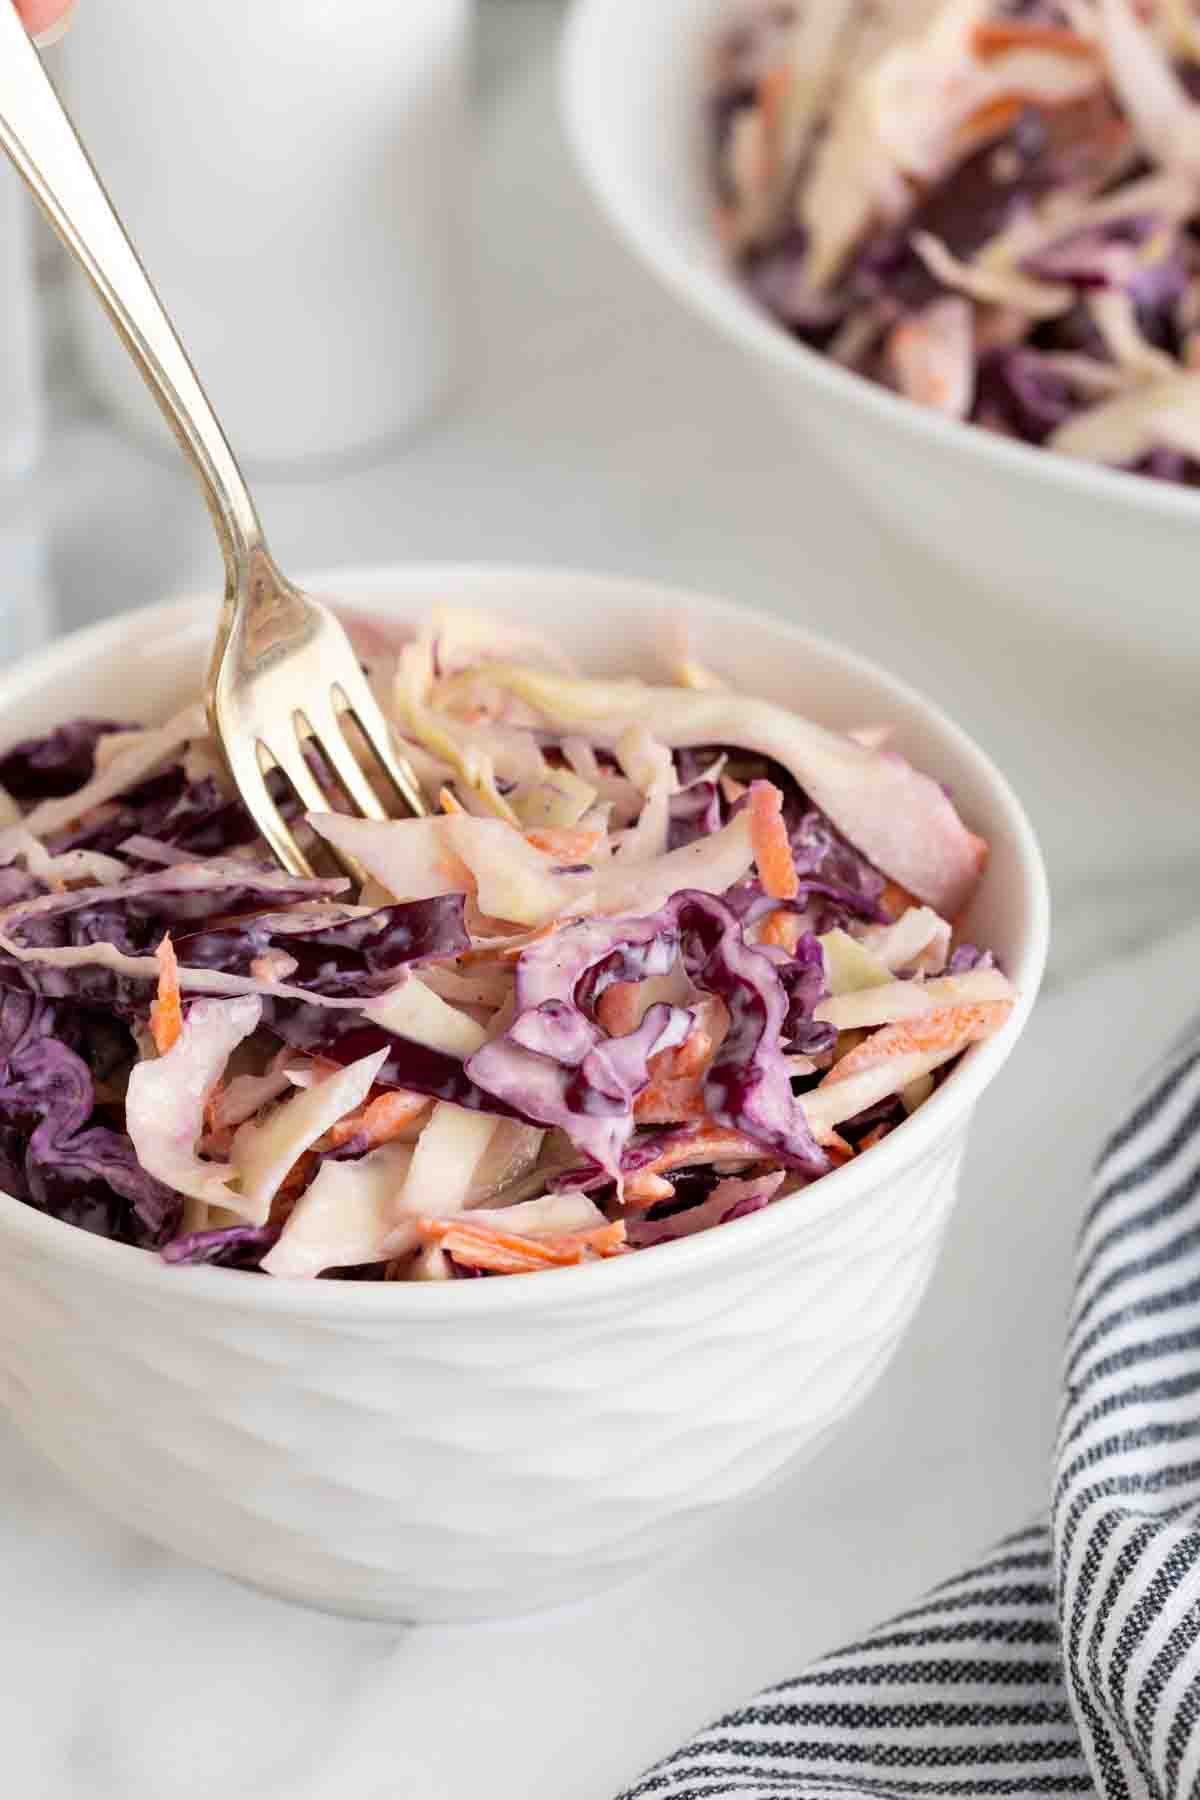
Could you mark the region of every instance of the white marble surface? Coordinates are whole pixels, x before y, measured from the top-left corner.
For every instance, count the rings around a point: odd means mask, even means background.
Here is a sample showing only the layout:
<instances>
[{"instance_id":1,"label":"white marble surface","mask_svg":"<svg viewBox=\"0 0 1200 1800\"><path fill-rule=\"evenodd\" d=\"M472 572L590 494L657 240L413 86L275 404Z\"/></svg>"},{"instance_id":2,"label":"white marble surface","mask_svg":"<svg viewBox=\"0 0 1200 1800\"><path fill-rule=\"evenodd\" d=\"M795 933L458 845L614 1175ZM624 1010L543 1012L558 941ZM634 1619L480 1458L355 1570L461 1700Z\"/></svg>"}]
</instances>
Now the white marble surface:
<instances>
[{"instance_id":1,"label":"white marble surface","mask_svg":"<svg viewBox=\"0 0 1200 1800\"><path fill-rule=\"evenodd\" d=\"M1141 1065L1197 999L1195 798L1197 669L1099 647L1039 615L1036 594L1007 606L960 590L862 519L789 434L786 420L732 352L679 312L606 234L567 165L552 110L551 53L558 8L546 0L512 0L488 12L476 248L478 351L454 410L419 442L372 469L263 484L262 506L280 558L295 568L394 558L548 561L670 577L804 617L894 666L957 714L996 755L1028 802L1050 862L1057 917L1050 983L1027 1039L982 1111L947 1252L908 1341L881 1386L821 1462L735 1520L711 1553L638 1589L553 1618L507 1626L401 1632L302 1614L179 1563L98 1517L4 1429L0 1429L0 1735L12 1791L27 1800L327 1799L601 1800L709 1714L867 1624L1043 1503L1071 1240L1090 1153ZM119 438L80 400L65 347L57 345L50 463L37 492L61 628L217 578L207 519L185 476ZM13 588L26 520L0 518L0 576Z\"/></svg>"}]
</instances>

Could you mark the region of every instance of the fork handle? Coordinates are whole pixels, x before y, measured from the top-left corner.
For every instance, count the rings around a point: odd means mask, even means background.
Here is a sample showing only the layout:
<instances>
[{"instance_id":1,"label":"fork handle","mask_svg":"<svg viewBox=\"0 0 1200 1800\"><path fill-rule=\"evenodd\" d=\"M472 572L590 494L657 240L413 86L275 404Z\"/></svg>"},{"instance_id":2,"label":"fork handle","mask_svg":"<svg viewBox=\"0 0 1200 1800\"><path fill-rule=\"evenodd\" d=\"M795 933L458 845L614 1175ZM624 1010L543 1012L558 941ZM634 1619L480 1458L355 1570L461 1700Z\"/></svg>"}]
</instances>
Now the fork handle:
<instances>
[{"instance_id":1,"label":"fork handle","mask_svg":"<svg viewBox=\"0 0 1200 1800\"><path fill-rule=\"evenodd\" d=\"M10 1L0 0L0 142L68 249L83 268L198 475L218 531L231 584L263 541L261 525L238 464L184 349Z\"/></svg>"}]
</instances>

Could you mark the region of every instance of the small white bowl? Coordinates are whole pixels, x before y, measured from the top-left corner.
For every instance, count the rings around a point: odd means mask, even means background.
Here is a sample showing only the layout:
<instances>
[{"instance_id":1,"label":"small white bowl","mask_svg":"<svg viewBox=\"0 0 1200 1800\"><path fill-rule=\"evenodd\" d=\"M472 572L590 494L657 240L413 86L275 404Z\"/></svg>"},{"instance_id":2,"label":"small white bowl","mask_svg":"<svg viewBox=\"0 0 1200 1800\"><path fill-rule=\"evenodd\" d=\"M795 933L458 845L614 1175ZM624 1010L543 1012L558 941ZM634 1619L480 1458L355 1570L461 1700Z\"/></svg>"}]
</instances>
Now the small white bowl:
<instances>
[{"instance_id":1,"label":"small white bowl","mask_svg":"<svg viewBox=\"0 0 1200 1800\"><path fill-rule=\"evenodd\" d=\"M561 84L565 123L583 173L612 225L679 299L751 354L748 364L794 405L798 428L888 522L973 578L1022 601L1061 610L1107 637L1162 651L1200 652L1200 607L1196 578L1200 493L1074 460L940 417L802 346L755 302L733 274L716 241L705 145L706 56L732 0L575 0L563 45ZM797 467L797 503L803 507L803 470Z\"/></svg>"},{"instance_id":2,"label":"small white bowl","mask_svg":"<svg viewBox=\"0 0 1200 1800\"><path fill-rule=\"evenodd\" d=\"M1049 913L1043 864L1025 813L992 763L952 722L871 664L821 639L752 611L639 582L551 571L461 567L341 572L305 584L400 619L447 598L518 617L555 634L586 668L614 673L651 667L664 615L687 614L697 653L741 685L840 727L890 721L898 749L951 786L968 822L992 841L992 856L965 929L995 950L1022 995L1006 1028L970 1052L933 1099L879 1146L789 1202L685 1241L605 1263L523 1278L440 1285L292 1282L219 1269L166 1267L155 1255L100 1239L0 1195L0 1395L23 1433L100 1506L167 1547L279 1595L350 1614L409 1620L461 1620L523 1613L587 1594L649 1568L712 1527L720 1513L818 1447L878 1378L922 1292L951 1206L970 1113L1022 1031L1042 975ZM0 736L5 744L75 713L153 719L198 692L216 604L192 600L116 617L0 676Z\"/></svg>"}]
</instances>

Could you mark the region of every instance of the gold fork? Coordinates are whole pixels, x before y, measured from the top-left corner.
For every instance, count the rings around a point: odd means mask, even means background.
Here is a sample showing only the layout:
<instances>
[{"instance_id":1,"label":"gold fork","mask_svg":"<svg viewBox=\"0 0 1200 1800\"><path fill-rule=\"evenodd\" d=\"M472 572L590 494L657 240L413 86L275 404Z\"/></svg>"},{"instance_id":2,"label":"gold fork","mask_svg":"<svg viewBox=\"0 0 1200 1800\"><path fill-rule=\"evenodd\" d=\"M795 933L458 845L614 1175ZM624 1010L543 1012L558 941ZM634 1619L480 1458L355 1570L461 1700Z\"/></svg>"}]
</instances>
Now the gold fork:
<instances>
[{"instance_id":1,"label":"gold fork","mask_svg":"<svg viewBox=\"0 0 1200 1800\"><path fill-rule=\"evenodd\" d=\"M310 875L312 867L269 791L266 775L278 768L305 810L328 810L331 804L314 768L314 748L353 806L366 818L383 819L390 815L346 733L351 720L399 802L413 815L425 812L414 772L399 751L345 632L329 609L288 582L271 559L253 500L216 415L10 0L0 0L0 141L66 246L83 268L199 478L220 542L226 569L225 596L205 693L211 725L243 801L276 857L293 874Z\"/></svg>"}]
</instances>

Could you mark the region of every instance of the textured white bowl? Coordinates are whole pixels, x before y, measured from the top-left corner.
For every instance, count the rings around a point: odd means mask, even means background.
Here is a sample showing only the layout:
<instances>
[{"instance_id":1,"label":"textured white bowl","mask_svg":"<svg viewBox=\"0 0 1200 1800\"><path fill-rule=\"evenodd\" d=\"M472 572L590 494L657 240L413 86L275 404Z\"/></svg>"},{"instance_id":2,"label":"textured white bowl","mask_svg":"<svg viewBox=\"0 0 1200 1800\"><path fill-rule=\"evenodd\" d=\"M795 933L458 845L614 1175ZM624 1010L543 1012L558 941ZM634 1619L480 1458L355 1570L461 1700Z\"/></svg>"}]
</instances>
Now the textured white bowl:
<instances>
[{"instance_id":1,"label":"textured white bowl","mask_svg":"<svg viewBox=\"0 0 1200 1800\"><path fill-rule=\"evenodd\" d=\"M898 747L951 785L968 821L992 840L992 861L966 924L997 951L1023 996L1005 1030L972 1051L931 1101L877 1148L792 1201L684 1242L606 1263L527 1278L441 1285L298 1283L215 1269L168 1268L153 1255L96 1238L0 1195L0 1395L22 1431L98 1504L163 1545L283 1596L348 1613L398 1619L468 1619L525 1612L589 1593L646 1569L713 1526L720 1512L817 1448L878 1377L921 1294L953 1199L969 1114L1021 1032L1043 970L1048 908L1040 854L1023 811L996 769L952 723L876 668L820 639L753 612L636 582L547 571L422 568L328 576L312 585L401 618L445 597L519 616L553 632L591 669L614 672L648 667L664 613L688 615L698 653L746 688L799 707L836 726L892 721ZM0 737L6 743L83 709L101 716L158 717L197 691L216 608L190 600L124 616L73 637L0 679Z\"/></svg>"},{"instance_id":2,"label":"textured white bowl","mask_svg":"<svg viewBox=\"0 0 1200 1800\"><path fill-rule=\"evenodd\" d=\"M602 208L623 237L679 298L749 353L749 366L794 408L798 430L889 523L977 580L1021 600L1065 612L1103 635L1161 650L1200 653L1200 607L1195 576L1200 527L1200 493L1075 461L941 418L840 367L797 342L744 291L720 252L713 227L703 123L706 54L732 0L575 0L563 45L562 98L566 126L582 169Z\"/></svg>"}]
</instances>

